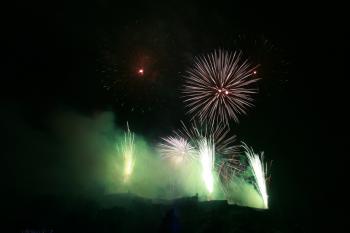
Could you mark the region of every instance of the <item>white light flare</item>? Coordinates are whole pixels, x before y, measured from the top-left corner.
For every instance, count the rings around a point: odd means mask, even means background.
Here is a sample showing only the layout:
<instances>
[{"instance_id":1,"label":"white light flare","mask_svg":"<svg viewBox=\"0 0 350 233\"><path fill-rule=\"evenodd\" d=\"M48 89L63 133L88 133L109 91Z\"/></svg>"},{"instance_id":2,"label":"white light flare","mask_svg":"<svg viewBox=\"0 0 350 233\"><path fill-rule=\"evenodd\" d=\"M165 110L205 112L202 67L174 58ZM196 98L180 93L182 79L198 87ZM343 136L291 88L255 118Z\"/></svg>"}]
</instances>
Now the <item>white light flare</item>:
<instances>
[{"instance_id":1,"label":"white light flare","mask_svg":"<svg viewBox=\"0 0 350 233\"><path fill-rule=\"evenodd\" d=\"M266 164L264 167L263 156L263 152L262 152L259 157L259 154L255 154L252 148L250 148L245 144L243 144L244 150L245 148L245 153L248 159L249 163L254 175L256 188L257 188L262 198L264 204L264 208L268 210L268 197L266 185L266 175L267 171Z\"/></svg>"},{"instance_id":2,"label":"white light flare","mask_svg":"<svg viewBox=\"0 0 350 233\"><path fill-rule=\"evenodd\" d=\"M199 158L202 170L202 177L206 188L210 196L212 194L214 187L214 176L213 171L214 173L215 155L215 145L211 139L205 138L203 138L198 142Z\"/></svg>"}]
</instances>

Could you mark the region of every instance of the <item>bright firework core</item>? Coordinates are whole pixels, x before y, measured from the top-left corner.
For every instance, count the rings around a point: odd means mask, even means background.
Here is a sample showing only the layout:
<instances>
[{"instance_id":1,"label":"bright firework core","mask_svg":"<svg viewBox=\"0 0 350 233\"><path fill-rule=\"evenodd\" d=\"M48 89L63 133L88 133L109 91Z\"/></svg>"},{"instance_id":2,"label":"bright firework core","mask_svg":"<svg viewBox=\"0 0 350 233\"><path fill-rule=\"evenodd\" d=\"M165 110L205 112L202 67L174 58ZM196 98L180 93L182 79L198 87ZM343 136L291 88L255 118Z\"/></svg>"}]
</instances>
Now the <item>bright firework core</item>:
<instances>
[{"instance_id":1,"label":"bright firework core","mask_svg":"<svg viewBox=\"0 0 350 233\"><path fill-rule=\"evenodd\" d=\"M223 89L218 89L218 93L228 95L229 93L227 90Z\"/></svg>"},{"instance_id":2,"label":"bright firework core","mask_svg":"<svg viewBox=\"0 0 350 233\"><path fill-rule=\"evenodd\" d=\"M144 70L142 68L138 70L138 74L141 76L144 74Z\"/></svg>"}]
</instances>

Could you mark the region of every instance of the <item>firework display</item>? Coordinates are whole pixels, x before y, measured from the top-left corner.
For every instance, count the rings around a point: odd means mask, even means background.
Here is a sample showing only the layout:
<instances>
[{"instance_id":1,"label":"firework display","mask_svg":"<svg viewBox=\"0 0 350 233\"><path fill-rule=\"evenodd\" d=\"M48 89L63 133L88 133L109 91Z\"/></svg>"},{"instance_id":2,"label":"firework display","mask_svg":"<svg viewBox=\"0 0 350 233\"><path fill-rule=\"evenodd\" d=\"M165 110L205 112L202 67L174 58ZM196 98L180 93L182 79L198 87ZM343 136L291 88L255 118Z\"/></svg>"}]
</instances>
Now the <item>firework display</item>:
<instances>
[{"instance_id":1,"label":"firework display","mask_svg":"<svg viewBox=\"0 0 350 233\"><path fill-rule=\"evenodd\" d=\"M256 77L257 71L257 66L252 64L247 60L242 59L242 52L236 52L232 53L222 50L218 50L206 55L195 57L193 66L187 72L183 91L185 104L188 109L188 113L193 115L193 119L197 119L201 122L210 122L210 124L223 123L227 124L231 118L238 123L238 115L242 115L246 114L246 109L252 106L252 95L258 91L251 86L259 79Z\"/></svg>"},{"instance_id":2,"label":"firework display","mask_svg":"<svg viewBox=\"0 0 350 233\"><path fill-rule=\"evenodd\" d=\"M158 185L162 184L166 191L163 196L170 199L178 197L197 194L203 200L227 199L228 203L249 206L257 208L268 209L268 197L266 181L266 174L267 170L263 160L263 154L255 154L253 149L244 144L240 147L236 142L236 135L231 134L230 122L238 122L238 116L246 114L246 109L251 106L253 101L252 96L257 92L253 85L258 79L256 70L257 66L242 58L242 52L229 52L222 50L217 50L207 55L196 57L194 66L188 70L185 80L183 94L188 111L193 117L188 124L181 121L182 128L173 131L173 135L162 137L156 146L154 151L158 156L148 157L144 154L145 150L136 146L135 138L128 125L122 141L118 147L123 159L123 182L131 185L130 179L133 175L133 180L138 186L145 185L146 189L152 189L150 183L154 182ZM137 166L134 165L136 156L138 160ZM148 192L150 197L154 197L153 192ZM156 161L157 157L161 160ZM243 148L242 152L239 148Z\"/></svg>"},{"instance_id":3,"label":"firework display","mask_svg":"<svg viewBox=\"0 0 350 233\"><path fill-rule=\"evenodd\" d=\"M344 94L337 85L330 87L330 81L341 84L344 69L341 57L345 50L342 45L344 30L336 30L344 14L327 3L327 9L322 9L323 4L294 4L259 1L255 3L231 1L220 2L172 1L100 1L64 1L59 4L36 4L29 1L6 8L9 13L4 27L5 61L2 76L1 121L2 143L2 208L9 231L26 233L63 232L118 232L227 233L231 232L270 233L313 232L320 224L322 219L329 220L323 212L333 212L323 207L331 192L339 188L339 175L331 171L325 180L319 172L328 167L342 173L341 164L344 153L336 153L337 146L333 146L332 139L339 141L334 131L345 115L337 113L345 108L340 104ZM332 203L326 207L339 206L343 203ZM333 17L332 10L339 14Z\"/></svg>"}]
</instances>

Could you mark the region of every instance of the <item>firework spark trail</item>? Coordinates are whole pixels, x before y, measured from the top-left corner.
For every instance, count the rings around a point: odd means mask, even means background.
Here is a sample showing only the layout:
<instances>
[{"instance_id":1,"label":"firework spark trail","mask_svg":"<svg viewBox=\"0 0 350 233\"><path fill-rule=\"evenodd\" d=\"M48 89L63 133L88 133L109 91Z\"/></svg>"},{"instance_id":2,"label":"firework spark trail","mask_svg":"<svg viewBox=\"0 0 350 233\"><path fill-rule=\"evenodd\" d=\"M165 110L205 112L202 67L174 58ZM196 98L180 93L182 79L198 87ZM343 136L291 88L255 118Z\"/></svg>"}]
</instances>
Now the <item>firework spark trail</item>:
<instances>
[{"instance_id":1,"label":"firework spark trail","mask_svg":"<svg viewBox=\"0 0 350 233\"><path fill-rule=\"evenodd\" d=\"M245 149L245 153L248 159L250 165L252 169L256 183L255 184L263 200L264 206L264 208L268 209L268 198L266 184L266 175L267 169L265 165L264 167L263 156L263 151L259 157L259 155L254 153L253 149L248 147L247 145L243 143L243 148Z\"/></svg>"},{"instance_id":2,"label":"firework spark trail","mask_svg":"<svg viewBox=\"0 0 350 233\"><path fill-rule=\"evenodd\" d=\"M196 152L195 148L191 146L191 145L185 138L178 136L169 136L171 137L162 138L163 142L158 144L158 150L162 157L171 159L175 164L181 163L183 161L189 159L193 159L195 156Z\"/></svg>"},{"instance_id":3,"label":"firework spark trail","mask_svg":"<svg viewBox=\"0 0 350 233\"><path fill-rule=\"evenodd\" d=\"M234 144L236 139L236 135L229 136L230 130L227 126L220 124L208 126L203 124L199 126L194 122L190 126L186 126L182 121L182 129L174 132L176 136L177 135L195 143L199 142L201 138L212 138L213 142L215 145L215 149L218 154L228 156L236 155L238 151L238 147Z\"/></svg>"},{"instance_id":4,"label":"firework spark trail","mask_svg":"<svg viewBox=\"0 0 350 233\"><path fill-rule=\"evenodd\" d=\"M120 149L123 156L124 162L124 182L128 182L129 179L133 171L133 169L135 164L134 151L135 153L134 135L135 134L130 131L128 123L127 124L127 132L125 132L124 136L124 140L122 144L120 145Z\"/></svg>"},{"instance_id":5,"label":"firework spark trail","mask_svg":"<svg viewBox=\"0 0 350 233\"><path fill-rule=\"evenodd\" d=\"M236 175L242 172L244 169L243 165L240 162L235 156L230 157L232 158L226 158L222 159L217 163L217 167L218 173L220 180L223 184L224 185L231 180L232 176Z\"/></svg>"},{"instance_id":6,"label":"firework spark trail","mask_svg":"<svg viewBox=\"0 0 350 233\"><path fill-rule=\"evenodd\" d=\"M218 50L206 55L201 56L194 58L194 66L188 70L185 76L185 82L183 90L184 100L188 109L187 114L193 114L192 119L199 117L200 122L209 122L212 126L216 123L221 123L228 124L228 119L233 119L238 123L238 115L246 114L246 109L252 106L252 94L256 94L257 90L249 86L258 80L255 76L257 66L250 64L248 60L241 59L241 52L237 52L231 53L226 51Z\"/></svg>"},{"instance_id":7,"label":"firework spark trail","mask_svg":"<svg viewBox=\"0 0 350 233\"><path fill-rule=\"evenodd\" d=\"M209 194L209 195L213 192L214 186L214 176L213 171L214 173L215 155L215 145L211 139L205 138L201 138L198 143L199 147L198 149L199 153L199 158L202 169L202 177L204 181L207 190Z\"/></svg>"}]
</instances>

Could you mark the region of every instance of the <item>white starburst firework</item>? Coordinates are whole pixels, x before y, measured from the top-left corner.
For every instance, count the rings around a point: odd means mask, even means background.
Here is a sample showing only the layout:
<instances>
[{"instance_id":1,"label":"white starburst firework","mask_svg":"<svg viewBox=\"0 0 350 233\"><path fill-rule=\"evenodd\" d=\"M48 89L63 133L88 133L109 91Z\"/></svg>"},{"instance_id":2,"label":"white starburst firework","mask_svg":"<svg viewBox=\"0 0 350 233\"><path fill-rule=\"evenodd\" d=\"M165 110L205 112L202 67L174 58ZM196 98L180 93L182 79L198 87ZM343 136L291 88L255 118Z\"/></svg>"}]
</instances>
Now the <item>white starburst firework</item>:
<instances>
[{"instance_id":1,"label":"white starburst firework","mask_svg":"<svg viewBox=\"0 0 350 233\"><path fill-rule=\"evenodd\" d=\"M170 137L162 138L163 142L158 144L158 150L162 157L170 160L177 164L187 159L191 159L195 156L196 152L195 148L191 146L191 145L185 138L178 136L168 136Z\"/></svg>"},{"instance_id":2,"label":"white starburst firework","mask_svg":"<svg viewBox=\"0 0 350 233\"><path fill-rule=\"evenodd\" d=\"M202 122L208 121L212 124L219 122L227 124L229 119L233 119L238 123L238 115L246 114L246 109L252 106L252 95L258 91L250 86L257 81L256 74L256 70L257 66L253 65L247 60L241 59L241 52L237 52L231 53L223 50L219 50L208 54L194 58L194 66L188 70L185 76L185 82L183 90L184 101L188 109L187 113L194 115L192 119L197 118Z\"/></svg>"}]
</instances>

